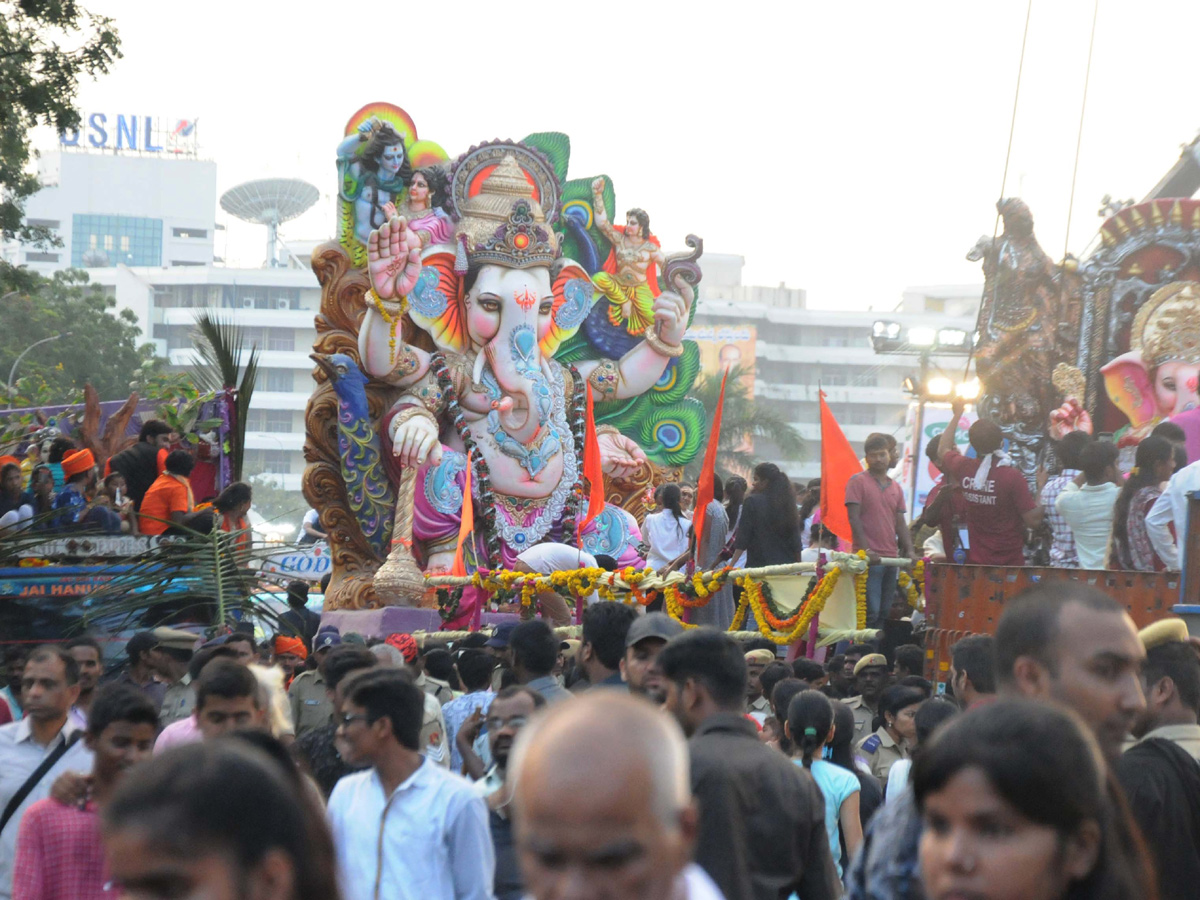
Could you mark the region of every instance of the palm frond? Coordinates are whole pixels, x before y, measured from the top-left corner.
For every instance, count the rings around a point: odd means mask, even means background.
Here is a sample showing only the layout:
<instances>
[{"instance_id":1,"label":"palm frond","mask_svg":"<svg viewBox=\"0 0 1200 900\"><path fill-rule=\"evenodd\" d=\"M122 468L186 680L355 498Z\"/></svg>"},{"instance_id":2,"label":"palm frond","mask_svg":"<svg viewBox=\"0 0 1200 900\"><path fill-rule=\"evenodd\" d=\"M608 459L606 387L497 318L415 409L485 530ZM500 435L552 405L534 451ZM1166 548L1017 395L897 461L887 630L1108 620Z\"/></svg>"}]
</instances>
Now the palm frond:
<instances>
[{"instance_id":1,"label":"palm frond","mask_svg":"<svg viewBox=\"0 0 1200 900\"><path fill-rule=\"evenodd\" d=\"M235 413L230 432L230 455L231 473L234 480L241 480L244 460L246 423L252 397L256 384L260 355L257 345L251 347L243 365L244 335L242 329L229 320L205 311L198 312L195 319L199 338L195 345L203 363L193 368L197 384L204 389L219 394L230 388L236 395Z\"/></svg>"},{"instance_id":2,"label":"palm frond","mask_svg":"<svg viewBox=\"0 0 1200 900\"><path fill-rule=\"evenodd\" d=\"M743 376L753 371L752 366L731 366L727 382L716 466L719 473L729 474L748 471L758 460L754 454L741 449L748 439L762 439L773 443L784 460L803 458L804 442L798 431L780 415L756 402ZM708 419L712 419L720 393L721 374L709 373L701 377L690 393L704 405ZM685 469L686 478L697 478L704 462L699 457Z\"/></svg>"},{"instance_id":3,"label":"palm frond","mask_svg":"<svg viewBox=\"0 0 1200 900\"><path fill-rule=\"evenodd\" d=\"M245 436L250 404L256 384L259 365L259 351L256 345L251 350L237 390L236 418L231 431L231 472L234 480L242 480L245 445Z\"/></svg>"},{"instance_id":4,"label":"palm frond","mask_svg":"<svg viewBox=\"0 0 1200 900\"><path fill-rule=\"evenodd\" d=\"M243 338L242 328L231 321L205 310L196 314L195 321L200 340L196 342L195 347L203 362L192 369L198 388L217 394L227 388L235 388L241 365Z\"/></svg>"},{"instance_id":5,"label":"palm frond","mask_svg":"<svg viewBox=\"0 0 1200 900\"><path fill-rule=\"evenodd\" d=\"M239 545L244 532L202 532L185 528L182 536L157 543L132 556L89 568L99 585L83 600L79 627L97 633L115 634L130 629L143 629L165 624L193 623L211 627L237 619L259 623L267 629L278 630L280 611L260 601L263 593L275 580L260 573L263 563L284 549L276 546L246 548ZM90 536L76 531L67 535L21 532L0 537L0 557L6 565L18 566L20 559L39 555L39 548L51 546L50 542L68 539L82 546Z\"/></svg>"}]
</instances>

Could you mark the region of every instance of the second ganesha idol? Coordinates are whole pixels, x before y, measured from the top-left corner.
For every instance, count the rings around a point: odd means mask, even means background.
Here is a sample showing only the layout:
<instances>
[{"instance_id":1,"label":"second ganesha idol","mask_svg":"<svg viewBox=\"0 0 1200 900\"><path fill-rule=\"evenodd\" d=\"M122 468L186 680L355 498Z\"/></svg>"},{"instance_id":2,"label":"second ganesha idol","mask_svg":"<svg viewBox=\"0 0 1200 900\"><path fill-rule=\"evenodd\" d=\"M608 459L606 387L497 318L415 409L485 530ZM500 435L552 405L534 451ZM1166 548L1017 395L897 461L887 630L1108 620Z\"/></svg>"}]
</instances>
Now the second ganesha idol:
<instances>
[{"instance_id":1,"label":"second ganesha idol","mask_svg":"<svg viewBox=\"0 0 1200 900\"><path fill-rule=\"evenodd\" d=\"M623 478L649 463L680 466L696 456L704 435L704 407L686 396L699 369L696 346L684 340L699 279L700 240L689 237L690 256L664 256L642 209L631 210L621 227L608 223L614 192L606 178L566 179L569 145L565 136L551 133L476 145L452 163L438 162L427 143L425 165L414 165L415 127L397 143L398 128L368 117L338 150L343 180L357 189L342 194L342 243L354 260L365 260L370 286L357 336L358 363L367 377L388 387L386 408L370 425L379 445L377 457L395 504L391 541L356 500L384 495L351 483L365 475L344 462L349 444L341 442L348 503L364 532L377 535L376 554L387 557L373 578L380 602L408 606L419 599L412 573L450 570L462 521L468 464L473 498L473 540L466 549L468 568L511 568L520 552L542 541L563 542L615 557L621 565L640 564L637 520L613 504L578 531L587 513L582 481L585 393L589 384L596 403L601 464L607 477ZM339 391L339 429L346 431L348 402ZM363 162L355 156L367 146L376 157ZM471 612L465 596L460 621Z\"/></svg>"}]
</instances>

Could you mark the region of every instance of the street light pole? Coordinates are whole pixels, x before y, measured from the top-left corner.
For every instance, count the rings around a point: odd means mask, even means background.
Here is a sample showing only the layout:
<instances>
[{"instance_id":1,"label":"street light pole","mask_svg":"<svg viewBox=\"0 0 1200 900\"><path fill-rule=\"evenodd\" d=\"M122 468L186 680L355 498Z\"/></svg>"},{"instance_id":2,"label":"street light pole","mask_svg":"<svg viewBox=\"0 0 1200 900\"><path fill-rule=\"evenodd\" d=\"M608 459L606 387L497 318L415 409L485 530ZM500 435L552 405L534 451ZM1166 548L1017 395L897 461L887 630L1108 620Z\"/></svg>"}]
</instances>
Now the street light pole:
<instances>
[{"instance_id":1,"label":"street light pole","mask_svg":"<svg viewBox=\"0 0 1200 900\"><path fill-rule=\"evenodd\" d=\"M33 349L43 344L65 337L70 336L72 332L64 332L40 340L30 345L19 354L12 367L8 378L7 385L10 397L14 382L15 374L20 363L25 356Z\"/></svg>"}]
</instances>

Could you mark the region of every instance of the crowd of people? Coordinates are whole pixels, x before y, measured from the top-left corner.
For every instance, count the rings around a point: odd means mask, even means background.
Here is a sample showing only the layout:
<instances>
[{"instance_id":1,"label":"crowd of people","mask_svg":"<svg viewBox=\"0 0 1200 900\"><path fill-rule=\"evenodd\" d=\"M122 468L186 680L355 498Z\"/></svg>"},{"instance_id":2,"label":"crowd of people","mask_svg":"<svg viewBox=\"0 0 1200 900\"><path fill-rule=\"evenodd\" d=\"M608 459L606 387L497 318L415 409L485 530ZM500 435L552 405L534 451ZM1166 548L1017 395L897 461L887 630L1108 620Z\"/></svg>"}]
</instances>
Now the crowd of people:
<instances>
[{"instance_id":1,"label":"crowd of people","mask_svg":"<svg viewBox=\"0 0 1200 900\"><path fill-rule=\"evenodd\" d=\"M1125 472L1122 451L1108 436L1072 431L1053 444L1054 472L1040 474L1040 491L1033 491L1002 448L1003 434L995 422L979 418L968 430L973 456L962 456L953 443L964 403L956 402L948 430L926 448L929 461L943 473L913 528L934 528L933 539L924 543L925 556L983 565L1025 565L1034 560L1054 567L1155 572L1181 569L1186 528L1188 495L1200 486L1200 463L1188 464L1185 435L1181 427L1165 420L1135 446L1133 465ZM1043 561L1031 549L1041 536L1048 553Z\"/></svg>"},{"instance_id":2,"label":"crowd of people","mask_svg":"<svg viewBox=\"0 0 1200 900\"><path fill-rule=\"evenodd\" d=\"M141 427L137 443L107 459L98 459L90 449L78 447L70 437L61 436L43 444L31 443L24 461L14 456L0 456L0 534L8 535L27 530L37 534L67 535L84 531L114 535L173 535L211 531L215 526L226 532L246 533L252 498L251 485L238 481L197 502L190 477L197 463L194 451L180 444L178 435L162 420L149 419Z\"/></svg>"},{"instance_id":3,"label":"crowd of people","mask_svg":"<svg viewBox=\"0 0 1200 900\"><path fill-rule=\"evenodd\" d=\"M921 555L989 565L1026 565L1033 531L1046 530L1052 566L1159 571L1180 566L1187 497L1199 475L1168 423L1140 442L1132 472L1121 472L1115 443L1072 432L1053 448L1062 467L1035 493L1003 452L1000 428L984 418L971 425L966 456L954 446L960 406L927 455L943 476L910 526L894 438L873 433L844 497L851 538L842 541L821 523L819 479L800 486L769 462L714 486L699 547L695 542L696 486L666 483L641 528L648 565L658 571L789 565L838 548L867 556L866 615L873 642L839 644L816 658L790 655L765 637L739 641L726 632L735 610L734 585L726 584L683 624L661 611L587 597L578 639L555 632L573 620L566 601L548 589L537 596L541 616L465 635L342 633L307 607L307 584L291 583L278 634L261 643L247 624L202 637L167 626L133 635L115 668L93 636L6 651L0 697L0 900L91 900L109 896L291 900L647 898L651 900L955 900L1170 900L1193 896L1200 881L1200 646L1180 619L1165 619L1139 632L1117 601L1077 582L1043 583L1007 601L994 632L954 642L949 670L931 682L919 631L890 627L900 565L918 556L915 537L929 530ZM60 438L34 460L0 459L0 528L142 534L245 528L251 488L239 483L198 506L188 477L196 461L162 422L147 422L136 445L104 462ZM523 552L514 568L533 574L616 563L549 542ZM310 515L301 539L321 540L320 518Z\"/></svg>"},{"instance_id":4,"label":"crowd of people","mask_svg":"<svg viewBox=\"0 0 1200 900\"><path fill-rule=\"evenodd\" d=\"M640 897L662 900L1013 898L1145 900L1193 897L1200 870L1200 655L1182 620L1166 619L1139 633L1120 604L1087 586L1060 581L1040 585L1007 602L994 634L958 640L941 689L925 679L926 652L920 645L848 644L825 660L787 658L767 639L746 640L610 600L587 607L579 640L564 640L544 618L509 623L448 642L435 635L394 634L368 639L311 620L296 590L288 634L261 646L240 630L202 642L191 632L162 627L130 639L125 666L104 674L101 646L89 638L8 653L0 744L0 897L31 900L125 896L331 900Z\"/></svg>"}]
</instances>

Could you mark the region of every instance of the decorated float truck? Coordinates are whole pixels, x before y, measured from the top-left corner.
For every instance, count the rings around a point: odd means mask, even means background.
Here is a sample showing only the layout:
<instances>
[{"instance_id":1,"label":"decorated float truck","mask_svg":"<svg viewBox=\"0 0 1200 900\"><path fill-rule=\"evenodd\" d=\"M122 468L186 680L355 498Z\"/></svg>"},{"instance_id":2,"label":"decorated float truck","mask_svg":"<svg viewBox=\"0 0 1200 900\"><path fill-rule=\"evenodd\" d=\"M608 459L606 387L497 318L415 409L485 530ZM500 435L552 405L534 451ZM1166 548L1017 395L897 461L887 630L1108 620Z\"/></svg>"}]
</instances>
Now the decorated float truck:
<instances>
[{"instance_id":1,"label":"decorated float truck","mask_svg":"<svg viewBox=\"0 0 1200 900\"><path fill-rule=\"evenodd\" d=\"M1054 470L1054 442L1072 429L1084 428L1117 442L1124 472L1132 468L1136 444L1167 419L1183 427L1189 463L1200 460L1200 201L1189 199L1200 186L1200 138L1196 139L1146 199L1138 203L1110 204L1093 252L1080 262L1069 258L1055 265L1037 243L1029 210L1019 199L1003 199L998 205L1004 231L997 239L981 238L967 258L981 261L986 277L975 358L983 389L977 412L1000 423L1011 456L1034 489L1039 469ZM1177 610L1189 617L1200 601L1200 528L1176 523L1184 564L1181 572L1097 571L1035 567L1014 568L940 564L926 567L927 616L931 629L926 642L930 675L944 682L948 676L951 645L967 634L993 632L1006 598L1039 581L1064 578L1083 582L1120 600L1140 627ZM1200 500L1190 500L1189 522L1200 522Z\"/></svg>"},{"instance_id":2,"label":"decorated float truck","mask_svg":"<svg viewBox=\"0 0 1200 900\"><path fill-rule=\"evenodd\" d=\"M427 577L449 574L459 545L465 575L509 570L521 549L545 540L564 541L638 567L638 527L648 487L674 479L702 445L707 425L700 405L687 396L698 371L696 348L682 338L693 311L701 241L687 237L690 254L665 254L640 208L619 217L610 178L569 173L570 140L555 132L481 143L451 161L437 144L419 138L412 118L396 107L373 103L351 117L338 150L340 235L312 255L324 291L315 352L317 386L308 409L305 490L330 535L334 572L324 616L359 630L473 627L493 595L469 586L441 616ZM1161 419L1181 417L1197 438L1190 458L1200 458L1200 420L1189 426L1200 365L1200 202L1157 195L1114 212L1101 228L1099 248L1082 262L1053 263L1036 242L1030 210L1017 198L1000 201L1004 233L978 242L969 256L982 261L986 280L975 363L984 388L978 411L1001 424L1012 457L1033 486L1040 467L1054 467L1053 440L1088 421L1130 449ZM944 679L948 646L964 633L992 630L1005 598L1040 579L1077 577L1121 598L1142 625L1199 591L1196 575L930 565L920 575L929 604L931 674ZM582 474L585 391L595 397L606 506L589 523ZM820 615L820 632L854 631L854 592L836 601ZM795 624L799 605L778 604L763 633ZM1196 179L1195 173L1164 180L1158 194Z\"/></svg>"},{"instance_id":3,"label":"decorated float truck","mask_svg":"<svg viewBox=\"0 0 1200 900\"><path fill-rule=\"evenodd\" d=\"M547 131L516 141L484 141L451 160L438 144L418 137L414 121L400 108L377 102L353 114L337 149L339 236L312 253L323 294L314 353L316 387L307 410L305 493L328 533L332 578L323 618L362 633L467 628L487 622L499 579L525 547L551 539L614 557L623 567L622 593L645 600L638 524L653 486L675 479L704 443L708 426L702 405L688 395L699 371L699 350L683 337L693 313L702 242L688 235L686 253L665 253L641 208L618 215L613 181L602 175L571 173L568 136ZM984 388L978 411L1000 423L1015 463L1034 486L1039 468L1055 466L1053 439L1088 422L1130 449L1162 419L1178 420L1190 436L1189 458L1200 459L1200 411L1194 410L1200 365L1200 202L1170 197L1200 187L1195 144L1149 199L1114 211L1101 228L1099 248L1083 261L1054 264L1036 243L1031 213L1019 199L1002 200L1003 234L980 240L968 256L983 262L986 283L975 363ZM926 595L930 675L945 680L950 647L963 634L992 631L1006 599L1039 579L1076 578L1120 598L1141 626L1200 594L1200 551L1180 574L946 565L923 566L906 592L915 605ZM861 628L861 588L856 559L835 556L814 571L754 576L734 624L807 649ZM592 395L605 503L590 516L583 475L586 397ZM669 609L686 619L721 580L700 576L699 583L660 585ZM449 604L425 576L444 577L457 567L466 584Z\"/></svg>"}]
</instances>

